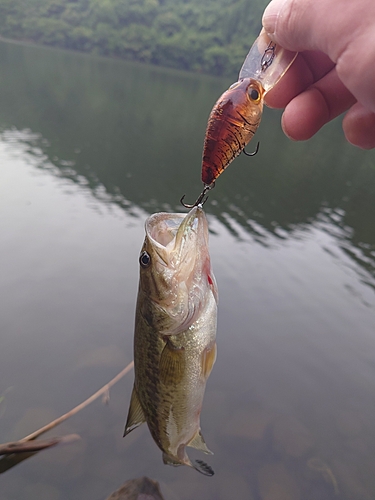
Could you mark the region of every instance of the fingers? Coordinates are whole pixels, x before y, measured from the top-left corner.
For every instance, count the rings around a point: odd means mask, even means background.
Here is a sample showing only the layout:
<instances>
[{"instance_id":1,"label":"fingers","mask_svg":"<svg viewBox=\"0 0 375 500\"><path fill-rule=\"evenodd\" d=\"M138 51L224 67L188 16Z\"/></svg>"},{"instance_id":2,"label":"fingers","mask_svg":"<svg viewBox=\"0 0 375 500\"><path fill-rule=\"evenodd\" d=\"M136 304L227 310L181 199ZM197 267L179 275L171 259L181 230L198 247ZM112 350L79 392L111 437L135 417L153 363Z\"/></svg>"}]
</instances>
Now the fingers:
<instances>
[{"instance_id":1,"label":"fingers","mask_svg":"<svg viewBox=\"0 0 375 500\"><path fill-rule=\"evenodd\" d=\"M265 95L265 103L272 108L284 108L292 99L305 90L318 80L324 76L334 67L334 63L324 54L320 52L307 52L299 54L291 67L275 87Z\"/></svg>"},{"instance_id":2,"label":"fingers","mask_svg":"<svg viewBox=\"0 0 375 500\"><path fill-rule=\"evenodd\" d=\"M366 31L362 31L346 48L337 62L337 72L340 78L347 87L355 96L359 102L373 112L375 112L375 18L375 10L373 16L373 25L371 29Z\"/></svg>"},{"instance_id":3,"label":"fingers","mask_svg":"<svg viewBox=\"0 0 375 500\"><path fill-rule=\"evenodd\" d=\"M286 49L300 52L295 62L276 87L265 96L266 104L272 107L285 107L282 123L285 134L296 140L305 140L315 134L325 123L349 109L343 121L343 128L348 141L355 145L367 149L375 147L375 0L357 0L352 2L345 0L272 0L263 14L263 26L272 39Z\"/></svg>"},{"instance_id":4,"label":"fingers","mask_svg":"<svg viewBox=\"0 0 375 500\"><path fill-rule=\"evenodd\" d=\"M285 134L290 138L296 140L306 140L310 138L326 123L350 108L356 101L354 97L342 83L338 77L335 68L328 73L328 74L291 100L285 109L282 119L282 126Z\"/></svg>"},{"instance_id":5,"label":"fingers","mask_svg":"<svg viewBox=\"0 0 375 500\"><path fill-rule=\"evenodd\" d=\"M363 149L368 149L375 148L375 114L363 107L360 103L357 103L353 106L352 106L345 116L343 122L343 128L346 138L350 143Z\"/></svg>"},{"instance_id":6,"label":"fingers","mask_svg":"<svg viewBox=\"0 0 375 500\"><path fill-rule=\"evenodd\" d=\"M337 72L344 85L356 96L357 100L370 109L375 112L375 4L375 0L358 0L354 1L342 0L272 0L265 10L263 17L263 24L272 39L287 49L300 52L309 51L322 52L328 56L331 61L337 65Z\"/></svg>"}]
</instances>

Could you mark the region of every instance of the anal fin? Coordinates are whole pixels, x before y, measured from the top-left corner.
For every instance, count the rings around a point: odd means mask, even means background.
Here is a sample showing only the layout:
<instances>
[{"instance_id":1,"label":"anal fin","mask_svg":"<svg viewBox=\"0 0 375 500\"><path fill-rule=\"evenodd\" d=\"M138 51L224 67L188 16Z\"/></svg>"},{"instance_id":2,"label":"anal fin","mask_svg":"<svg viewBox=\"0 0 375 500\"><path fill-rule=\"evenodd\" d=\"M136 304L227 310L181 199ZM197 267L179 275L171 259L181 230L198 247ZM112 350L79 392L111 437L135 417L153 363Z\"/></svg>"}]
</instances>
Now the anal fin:
<instances>
[{"instance_id":1,"label":"anal fin","mask_svg":"<svg viewBox=\"0 0 375 500\"><path fill-rule=\"evenodd\" d=\"M134 386L131 397L126 425L125 426L124 437L133 430L139 426L146 421L143 410L139 401L138 395Z\"/></svg>"},{"instance_id":2,"label":"anal fin","mask_svg":"<svg viewBox=\"0 0 375 500\"><path fill-rule=\"evenodd\" d=\"M207 454L213 454L208 448L202 435L200 429L195 435L193 439L189 442L188 446L196 449L202 451Z\"/></svg>"}]
</instances>

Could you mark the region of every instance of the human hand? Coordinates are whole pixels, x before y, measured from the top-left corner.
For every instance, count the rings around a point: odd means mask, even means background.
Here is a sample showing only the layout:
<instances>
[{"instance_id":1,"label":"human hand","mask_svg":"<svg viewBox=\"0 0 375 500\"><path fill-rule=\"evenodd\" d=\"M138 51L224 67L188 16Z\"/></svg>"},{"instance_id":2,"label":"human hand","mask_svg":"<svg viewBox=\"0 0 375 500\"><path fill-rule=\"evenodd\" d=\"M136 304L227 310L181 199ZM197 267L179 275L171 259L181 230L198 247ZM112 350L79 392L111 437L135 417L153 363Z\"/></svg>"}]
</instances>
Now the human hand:
<instances>
[{"instance_id":1,"label":"human hand","mask_svg":"<svg viewBox=\"0 0 375 500\"><path fill-rule=\"evenodd\" d=\"M263 16L263 26L273 41L285 48L299 53L294 63L278 84L266 95L265 100L270 107L285 108L282 119L282 126L286 135L295 140L305 140L310 138L326 123L347 110L343 123L343 129L348 142L365 149L375 148L375 0L273 0L267 7Z\"/></svg>"}]
</instances>

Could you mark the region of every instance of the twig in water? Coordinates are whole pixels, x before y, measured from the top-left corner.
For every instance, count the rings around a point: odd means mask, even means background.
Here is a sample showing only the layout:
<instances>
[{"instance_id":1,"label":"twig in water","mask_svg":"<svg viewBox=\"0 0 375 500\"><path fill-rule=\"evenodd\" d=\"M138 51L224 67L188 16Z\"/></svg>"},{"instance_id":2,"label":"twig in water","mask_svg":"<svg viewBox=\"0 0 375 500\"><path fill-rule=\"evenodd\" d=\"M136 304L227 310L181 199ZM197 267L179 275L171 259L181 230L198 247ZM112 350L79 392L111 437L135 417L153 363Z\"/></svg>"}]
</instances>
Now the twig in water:
<instances>
[{"instance_id":1,"label":"twig in water","mask_svg":"<svg viewBox=\"0 0 375 500\"><path fill-rule=\"evenodd\" d=\"M34 432L25 437L20 440L20 442L30 441L35 439L46 432L52 429L80 411L98 398L102 395L108 393L109 389L115 384L126 374L133 368L134 362L132 361L118 374L109 382L87 399L77 406L68 412L59 417L53 421Z\"/></svg>"},{"instance_id":2,"label":"twig in water","mask_svg":"<svg viewBox=\"0 0 375 500\"><path fill-rule=\"evenodd\" d=\"M41 440L34 442L20 442L20 441L5 443L0 445L0 455L7 455L17 453L27 453L34 452L49 448L54 446L58 444L67 444L75 441L81 438L76 434L71 434L61 437L54 437L49 439Z\"/></svg>"},{"instance_id":3,"label":"twig in water","mask_svg":"<svg viewBox=\"0 0 375 500\"><path fill-rule=\"evenodd\" d=\"M35 440L40 436L55 427L80 411L102 395L108 396L110 388L115 384L134 367L134 362L132 361L119 373L109 382L87 399L71 410L53 421L16 442L0 444L0 455L4 455L0 460L0 474L13 467L22 461L34 455L39 451L61 443L68 443L80 439L78 435L69 435L31 443L29 442Z\"/></svg>"}]
</instances>

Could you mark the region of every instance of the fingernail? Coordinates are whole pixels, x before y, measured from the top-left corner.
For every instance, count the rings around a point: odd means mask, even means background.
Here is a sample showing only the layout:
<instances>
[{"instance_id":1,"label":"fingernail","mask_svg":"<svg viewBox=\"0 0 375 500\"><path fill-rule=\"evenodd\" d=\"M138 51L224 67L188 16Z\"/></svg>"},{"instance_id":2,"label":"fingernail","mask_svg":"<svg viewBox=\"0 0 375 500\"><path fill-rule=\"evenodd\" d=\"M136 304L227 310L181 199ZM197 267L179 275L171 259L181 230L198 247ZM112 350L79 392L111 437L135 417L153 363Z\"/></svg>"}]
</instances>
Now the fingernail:
<instances>
[{"instance_id":1,"label":"fingernail","mask_svg":"<svg viewBox=\"0 0 375 500\"><path fill-rule=\"evenodd\" d=\"M265 30L268 34L274 34L276 30L277 21L279 17L282 7L286 0L272 0L268 5L265 10L263 14L262 21L263 26Z\"/></svg>"}]
</instances>

